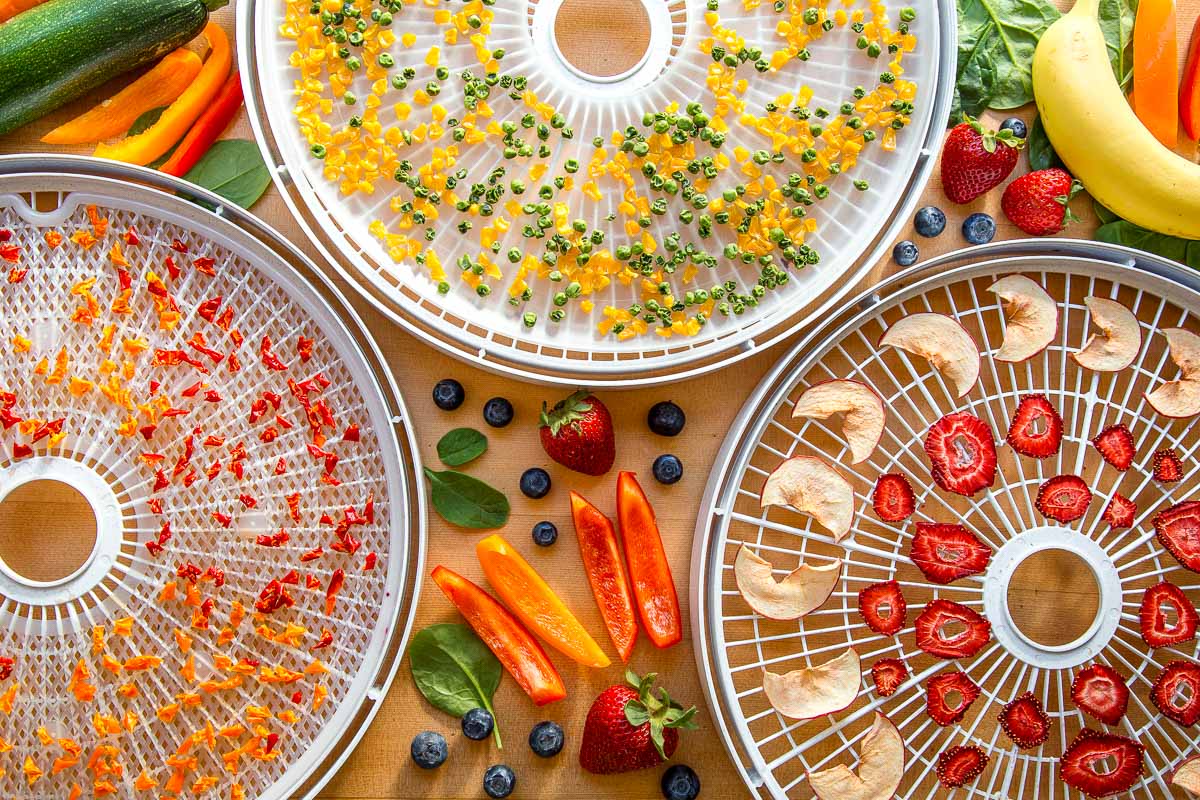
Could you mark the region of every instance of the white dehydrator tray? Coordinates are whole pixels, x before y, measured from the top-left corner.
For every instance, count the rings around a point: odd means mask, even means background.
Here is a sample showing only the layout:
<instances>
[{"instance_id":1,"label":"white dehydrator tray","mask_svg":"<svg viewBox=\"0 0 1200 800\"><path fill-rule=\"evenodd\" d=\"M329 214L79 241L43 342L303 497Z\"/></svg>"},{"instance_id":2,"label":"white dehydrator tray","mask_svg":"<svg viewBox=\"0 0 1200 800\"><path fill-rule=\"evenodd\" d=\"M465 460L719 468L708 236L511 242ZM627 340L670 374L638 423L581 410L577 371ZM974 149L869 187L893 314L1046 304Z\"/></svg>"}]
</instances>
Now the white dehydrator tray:
<instances>
[{"instance_id":1,"label":"white dehydrator tray","mask_svg":"<svg viewBox=\"0 0 1200 800\"><path fill-rule=\"evenodd\" d=\"M240 784L246 798L312 798L350 753L378 709L398 666L411 625L422 568L425 522L417 448L403 402L386 364L350 305L298 250L249 214L209 193L149 170L86 158L0 157L0 224L5 270L28 270L3 281L1 386L17 395L6 412L32 420L62 420L61 434L35 439L21 422L0 433L0 492L38 478L66 482L82 492L97 519L97 546L78 571L58 581L31 581L4 564L0 570L0 656L16 659L0 690L12 711L1 714L0 795L12 798L65 798L77 783L91 798L95 781L110 781L117 797L141 796L135 781L154 782L156 794L232 797ZM288 590L294 605L258 615L255 604L273 579ZM345 577L331 610L326 597L339 569ZM276 395L257 422L248 421L266 394ZM233 626L237 601L246 611L239 626ZM160 594L174 580L176 600ZM169 365L176 350L192 359ZM326 440L314 453L318 425ZM65 353L61 382L52 380ZM31 782L26 765L44 773ZM287 499L298 492L295 516ZM320 546L323 556L300 558ZM46 235L64 237L51 248Z\"/></svg>"},{"instance_id":2,"label":"white dehydrator tray","mask_svg":"<svg viewBox=\"0 0 1200 800\"><path fill-rule=\"evenodd\" d=\"M573 305L563 322L548 322L556 283L532 281L537 294L527 303L510 307L505 289L513 272L503 255L514 245L524 251L520 220L500 239L504 247L496 259L507 272L484 301L459 278L456 262L461 254L478 257L485 218L475 217L470 236L453 229L464 216L443 202L434 245L448 274L450 293L442 295L426 270L408 259L397 264L368 228L372 220L395 221L387 205L398 184L385 175L372 194L344 195L324 177L294 116L298 70L288 64L296 44L279 32L288 3L241 1L237 9L239 58L252 123L281 193L304 231L333 267L386 315L422 340L472 364L525 379L553 383L619 387L668 382L704 373L754 354L829 313L885 252L911 213L932 169L950 107L954 79L955 9L950 0L916 0L911 31L919 38L915 52L904 55L904 77L918 84L916 107L892 154L868 144L853 171L830 180L831 196L812 208L818 230L806 240L823 254L819 264L791 271L791 282L739 316L717 314L694 336L659 337L653 331L624 341L596 332L605 305L624 307L640 298L618 281L594 294L595 309L588 314ZM697 47L709 35L706 0L646 1L651 46L646 59L617 79L590 79L568 64L553 38L554 21L563 0L501 0L486 8L495 14L486 48L504 49L503 73L528 75L530 89L564 115L575 138L550 137L549 171L541 181L529 180L524 203L572 157L583 165L576 182L584 182L596 135L605 138L673 102L714 104L704 80L712 59ZM396 33L416 36L411 48L393 44L394 72L412 65L418 72L406 92L383 94L379 123L410 128L429 121L430 107L412 104L412 91L434 76L424 59L433 45L451 74L440 97L452 118L462 115L462 68L483 74L473 45L463 33L457 45L447 45L433 14L479 11L483 5L405 4L392 23ZM842 26L811 45L812 60L761 75L747 63L736 74L749 80L746 110L762 115L764 104L807 83L815 93L810 106L837 109L855 86L875 87L889 55L871 61L855 45L856 34ZM773 4L722 0L720 20L769 54L781 45ZM607 221L622 200L622 183L602 179L603 198L593 203L577 190L559 196L570 203L570 216L606 232L606 248L629 242L620 217ZM481 182L497 164L510 168L502 183L523 174L518 160L503 160L495 139L463 145L455 166L470 170L469 182ZM738 277L746 289L757 278L748 268L720 258L717 266L676 289L703 288ZM357 105L333 104L328 119L336 131L362 110L372 83L361 69L353 85ZM769 139L734 122L723 152L743 143L750 151L772 146ZM531 109L493 90L494 121L517 120ZM685 205L676 196L665 216L654 218L649 233L661 242ZM735 166L718 176L710 195L746 179ZM428 142L400 150L418 166L429 161L432 145ZM692 238L718 255L726 242L721 226L713 239ZM408 121L399 124L392 106L400 99L414 106ZM798 156L791 156L772 173L781 178L800 167ZM537 313L537 326L528 330L521 321L525 312ZM893 27L904 3L888 4ZM871 191L858 191L850 181L868 179ZM647 194L646 181L637 174L639 194ZM802 10L806 4L788 0L787 7Z\"/></svg>"},{"instance_id":3,"label":"white dehydrator tray","mask_svg":"<svg viewBox=\"0 0 1200 800\"><path fill-rule=\"evenodd\" d=\"M1061 780L1059 756L1083 726L1133 738L1144 746L1145 772L1122 798L1186 797L1167 783L1172 768L1196 752L1200 734L1162 716L1148 698L1149 687L1168 661L1196 659L1196 641L1151 651L1139 636L1138 609L1145 588L1164 579L1180 586L1194 605L1200 598L1200 582L1156 541L1152 519L1161 509L1198 496L1200 436L1194 421L1156 416L1142 393L1178 376L1160 330L1174 326L1198 329L1200 280L1192 270L1138 251L1091 242L1025 240L962 250L912 268L880 284L806 337L767 375L740 412L715 462L697 520L692 567L692 624L702 682L727 750L756 797L811 798L806 773L842 764L855 769L862 739L878 710L890 718L905 741L907 763L897 798L1082 798ZM1095 575L1100 601L1094 624L1074 641L1044 646L1021 632L1004 599L1016 564L1046 547L1075 552ZM796 622L771 621L752 612L736 589L733 559L744 542L774 564L777 579L804 561L816 566L843 558L842 579L823 607ZM798 454L822 457L851 482L856 500L851 533L838 544L809 517L785 507L758 507L764 478L784 459ZM928 427L943 414L966 409L989 424L996 440L1000 467L993 487L968 499L936 487L922 445ZM974 337L982 357L979 384L959 400L923 358L876 346L883 331L905 316L925 310L950 314ZM857 700L842 713L803 722L782 717L763 697L762 671L781 673L827 662L851 645L857 649L865 675ZM864 463L851 466L836 420L791 419L791 408L806 387L835 378L852 378L870 385L882 398L889 416L878 450ZM1058 304L1059 332L1047 350L1022 364L993 361L1006 325L1000 301L986 290L997 278L1022 274L1044 286ZM994 551L987 572L939 586L926 579L907 556L915 520L964 524ZM1084 370L1070 358L1094 331L1082 299L1090 295L1117 299L1137 314L1143 338L1138 355L1129 368L1109 374ZM914 641L913 619L934 596L960 602L989 618L992 638L975 657L946 662L920 652ZM1028 393L1044 393L1065 420L1062 449L1044 462L1020 456L1003 442L1018 399ZM1108 728L1077 710L1070 695L1073 676L1081 665L1107 663L1125 677L1132 693L1126 717ZM983 691L959 723L940 728L926 715L924 686L931 675L957 669L964 670ZM1081 474L1094 493L1085 517L1061 526L1034 509L1041 481L1061 473ZM893 637L874 634L858 614L858 590L892 578L900 582L908 604L906 627ZM1049 741L1033 750L1017 750L996 721L1002 706L1028 690L1041 701L1050 719ZM918 501L917 514L903 523L884 523L872 511L871 490L878 475L900 471L911 479ZM978 745L991 759L981 776L953 792L940 786L935 771L940 753L954 745ZM1089 440L1118 421L1130 426L1139 449L1134 468L1122 474L1101 462ZM903 658L910 676L895 694L882 698L873 687L870 666L878 658ZM1113 530L1099 518L1109 498L1118 490L1139 504L1130 530ZM1151 479L1151 453L1169 446L1183 459L1183 479L1172 485Z\"/></svg>"}]
</instances>

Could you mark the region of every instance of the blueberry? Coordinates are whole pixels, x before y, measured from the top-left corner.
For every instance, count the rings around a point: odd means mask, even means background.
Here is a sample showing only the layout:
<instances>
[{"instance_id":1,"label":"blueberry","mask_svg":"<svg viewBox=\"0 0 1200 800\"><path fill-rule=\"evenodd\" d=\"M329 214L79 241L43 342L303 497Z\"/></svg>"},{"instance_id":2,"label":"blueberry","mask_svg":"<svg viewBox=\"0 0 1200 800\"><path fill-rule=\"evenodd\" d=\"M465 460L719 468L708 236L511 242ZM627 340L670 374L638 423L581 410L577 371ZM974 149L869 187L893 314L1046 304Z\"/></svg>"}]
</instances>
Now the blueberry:
<instances>
[{"instance_id":1,"label":"blueberry","mask_svg":"<svg viewBox=\"0 0 1200 800\"><path fill-rule=\"evenodd\" d=\"M473 708L463 715L461 722L463 734L468 738L476 741L485 739L492 733L494 726L493 716L484 708Z\"/></svg>"},{"instance_id":2,"label":"blueberry","mask_svg":"<svg viewBox=\"0 0 1200 800\"><path fill-rule=\"evenodd\" d=\"M533 526L532 533L533 540L538 546L547 547L552 545L556 542L558 535L558 530L554 523L547 521L540 521Z\"/></svg>"},{"instance_id":3,"label":"blueberry","mask_svg":"<svg viewBox=\"0 0 1200 800\"><path fill-rule=\"evenodd\" d=\"M683 468L679 458L671 454L665 454L658 457L653 463L652 469L654 477L658 482L668 485L676 483L682 478Z\"/></svg>"},{"instance_id":4,"label":"blueberry","mask_svg":"<svg viewBox=\"0 0 1200 800\"><path fill-rule=\"evenodd\" d=\"M448 753L446 740L441 734L430 731L425 731L415 736L412 741L410 749L412 759L421 769L433 769L439 767L446 760Z\"/></svg>"},{"instance_id":5,"label":"blueberry","mask_svg":"<svg viewBox=\"0 0 1200 800\"><path fill-rule=\"evenodd\" d=\"M520 479L520 491L531 499L539 499L544 497L549 493L551 486L551 480L549 474L542 468L533 467L524 471Z\"/></svg>"},{"instance_id":6,"label":"blueberry","mask_svg":"<svg viewBox=\"0 0 1200 800\"><path fill-rule=\"evenodd\" d=\"M962 230L964 238L971 244L986 244L994 238L996 231L996 225L994 219L986 213L973 213L964 220Z\"/></svg>"},{"instance_id":7,"label":"blueberry","mask_svg":"<svg viewBox=\"0 0 1200 800\"><path fill-rule=\"evenodd\" d=\"M919 255L917 246L911 240L904 240L897 243L893 250L893 258L896 264L907 267L915 263L918 259Z\"/></svg>"},{"instance_id":8,"label":"blueberry","mask_svg":"<svg viewBox=\"0 0 1200 800\"><path fill-rule=\"evenodd\" d=\"M648 412L647 421L648 426L653 433L663 436L677 436L682 430L686 421L685 414L679 406L668 400L654 404Z\"/></svg>"},{"instance_id":9,"label":"blueberry","mask_svg":"<svg viewBox=\"0 0 1200 800\"><path fill-rule=\"evenodd\" d=\"M663 796L668 800L693 800L699 795L701 786L699 778L690 767L680 764L670 766L664 773L660 783Z\"/></svg>"},{"instance_id":10,"label":"blueberry","mask_svg":"<svg viewBox=\"0 0 1200 800\"><path fill-rule=\"evenodd\" d=\"M534 753L540 757L547 758L555 756L564 748L564 733L562 727L553 721L543 721L534 726L529 736L529 745Z\"/></svg>"},{"instance_id":11,"label":"blueberry","mask_svg":"<svg viewBox=\"0 0 1200 800\"><path fill-rule=\"evenodd\" d=\"M483 410L483 416L486 423L491 427L500 428L507 426L512 422L514 415L514 410L510 401L501 397L494 397L487 401Z\"/></svg>"},{"instance_id":12,"label":"blueberry","mask_svg":"<svg viewBox=\"0 0 1200 800\"><path fill-rule=\"evenodd\" d=\"M944 231L946 224L946 215L941 209L935 206L928 206L920 208L914 217L914 226L917 234L923 237L930 238L938 236Z\"/></svg>"},{"instance_id":13,"label":"blueberry","mask_svg":"<svg viewBox=\"0 0 1200 800\"><path fill-rule=\"evenodd\" d=\"M433 390L433 399L438 408L447 411L451 411L460 407L465 400L465 389L459 381L452 379L443 379L436 384Z\"/></svg>"},{"instance_id":14,"label":"blueberry","mask_svg":"<svg viewBox=\"0 0 1200 800\"><path fill-rule=\"evenodd\" d=\"M504 798L510 795L515 787L516 777L512 769L506 765L500 764L489 767L485 773L483 783L485 793L492 798Z\"/></svg>"},{"instance_id":15,"label":"blueberry","mask_svg":"<svg viewBox=\"0 0 1200 800\"><path fill-rule=\"evenodd\" d=\"M1010 130L1015 137L1023 139L1027 138L1027 127L1025 122L1021 118L1015 117L1011 117L1004 120L1000 126L1000 130Z\"/></svg>"}]
</instances>

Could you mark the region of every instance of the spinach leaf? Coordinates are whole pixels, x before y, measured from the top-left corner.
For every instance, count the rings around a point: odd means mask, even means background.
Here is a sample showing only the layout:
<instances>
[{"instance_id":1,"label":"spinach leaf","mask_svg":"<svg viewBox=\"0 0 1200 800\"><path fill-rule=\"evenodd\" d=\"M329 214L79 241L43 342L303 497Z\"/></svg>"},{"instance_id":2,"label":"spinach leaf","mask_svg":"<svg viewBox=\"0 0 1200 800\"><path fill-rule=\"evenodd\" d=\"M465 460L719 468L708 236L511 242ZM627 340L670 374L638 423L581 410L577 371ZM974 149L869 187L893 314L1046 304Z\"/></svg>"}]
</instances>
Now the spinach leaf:
<instances>
[{"instance_id":1,"label":"spinach leaf","mask_svg":"<svg viewBox=\"0 0 1200 800\"><path fill-rule=\"evenodd\" d=\"M1050 0L956 0L958 23L958 60L954 110L949 125L958 124L962 113L977 116L986 108L1006 109L1019 107L1033 100L1031 66L1035 48L1040 36L1061 15Z\"/></svg>"},{"instance_id":2,"label":"spinach leaf","mask_svg":"<svg viewBox=\"0 0 1200 800\"><path fill-rule=\"evenodd\" d=\"M1095 238L1099 241L1122 245L1139 249L1179 262L1195 269L1200 269L1200 241L1178 238L1148 230L1122 219L1116 219L1103 225L1096 231Z\"/></svg>"},{"instance_id":3,"label":"spinach leaf","mask_svg":"<svg viewBox=\"0 0 1200 800\"><path fill-rule=\"evenodd\" d=\"M459 428L450 431L441 438L437 445L438 456L442 462L448 466L460 466L470 462L485 453L488 447L488 441L484 434L472 428Z\"/></svg>"},{"instance_id":4,"label":"spinach leaf","mask_svg":"<svg viewBox=\"0 0 1200 800\"><path fill-rule=\"evenodd\" d=\"M258 200L270 185L271 177L256 142L240 139L216 141L209 150L183 178L211 191L235 204L248 209Z\"/></svg>"},{"instance_id":5,"label":"spinach leaf","mask_svg":"<svg viewBox=\"0 0 1200 800\"><path fill-rule=\"evenodd\" d=\"M1132 37L1137 5L1137 0L1099 0L1099 21L1105 39L1114 73L1121 85L1126 86L1132 77Z\"/></svg>"},{"instance_id":6,"label":"spinach leaf","mask_svg":"<svg viewBox=\"0 0 1200 800\"><path fill-rule=\"evenodd\" d=\"M1035 116L1029 128L1027 140L1027 152L1031 170L1040 170L1055 167L1062 167L1063 165L1047 136L1039 116Z\"/></svg>"},{"instance_id":7,"label":"spinach leaf","mask_svg":"<svg viewBox=\"0 0 1200 800\"><path fill-rule=\"evenodd\" d=\"M424 472L430 482L432 504L439 515L452 524L467 528L486 529L503 526L509 517L510 506L506 496L480 480L465 474L451 470L438 472L425 468Z\"/></svg>"},{"instance_id":8,"label":"spinach leaf","mask_svg":"<svg viewBox=\"0 0 1200 800\"><path fill-rule=\"evenodd\" d=\"M128 136L134 136L143 133L157 123L161 116L166 110L167 106L162 106L147 111L140 115L134 122L126 134Z\"/></svg>"},{"instance_id":9,"label":"spinach leaf","mask_svg":"<svg viewBox=\"0 0 1200 800\"><path fill-rule=\"evenodd\" d=\"M424 697L435 707L455 717L460 717L473 708L484 708L495 716L491 700L501 680L501 665L495 656L467 625L444 623L429 626L414 636L408 648L409 661L415 684ZM502 747L498 723L493 729L497 747Z\"/></svg>"}]
</instances>

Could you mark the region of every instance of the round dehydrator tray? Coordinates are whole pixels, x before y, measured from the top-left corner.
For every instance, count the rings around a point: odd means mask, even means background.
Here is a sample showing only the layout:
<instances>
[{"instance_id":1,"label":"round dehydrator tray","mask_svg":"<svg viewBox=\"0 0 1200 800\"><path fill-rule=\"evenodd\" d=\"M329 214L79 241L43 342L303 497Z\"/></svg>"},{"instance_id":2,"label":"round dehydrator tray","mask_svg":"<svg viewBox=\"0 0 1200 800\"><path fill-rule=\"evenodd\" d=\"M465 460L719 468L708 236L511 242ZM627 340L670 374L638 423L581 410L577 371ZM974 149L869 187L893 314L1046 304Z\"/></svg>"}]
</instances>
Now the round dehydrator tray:
<instances>
[{"instance_id":1,"label":"round dehydrator tray","mask_svg":"<svg viewBox=\"0 0 1200 800\"><path fill-rule=\"evenodd\" d=\"M521 378L554 383L620 387L666 382L707 372L758 352L829 312L878 260L911 213L933 166L950 105L954 78L954 4L948 0L913 1L915 50L903 54L903 80L916 84L915 109L906 128L890 131L891 104L852 168L827 180L829 196L807 209L816 231L788 237L821 253L819 263L787 269L790 280L741 312L722 316L715 300L708 321L692 336L681 331L704 304L685 305L685 292L736 281L739 293L751 292L761 269L722 255L742 214L731 202L732 223L715 225L710 237L679 221L680 212L701 207L652 188L640 157L629 156L627 183L603 172L618 154L615 133L642 124L644 116L698 101L710 116L718 106L709 79L747 80L719 102L730 130L720 151L735 162L704 187L710 200L754 178L753 151L779 150L784 159L760 168L782 187L791 173L824 175L828 154L807 162L802 145L769 135L797 122L786 107L768 120L766 106L806 84L812 91L809 123L833 130L850 118L839 110L858 85L873 93L889 63L888 51L873 59L857 48L851 13L864 11L867 36L878 39L871 6L785 0L780 4L723 0L718 23L768 58L781 51L781 66L760 73L750 61L728 70L700 48L713 38L706 0L646 0L650 49L634 67L617 76L589 77L564 56L553 33L563 0L462 4L405 3L390 23L398 41L383 48L370 13L386 7L358 1L367 45L343 45L364 65L348 80L352 106L321 65L338 60L337 47L307 40L297 53L298 27L311 5L294 0L239 3L238 36L240 65L253 125L283 197L314 244L337 270L384 313L424 341L473 364ZM545 239L525 239L522 229L539 221L522 208L512 217L510 191L495 199L495 216L459 212L447 198L436 207L436 219L417 224L391 207L414 193L392 177L398 159L408 159L415 177L436 156L445 173L467 171L456 191L465 198L472 183L487 187L493 168L506 168L500 187L519 177L528 187L517 204L537 204L537 190L559 177L573 181L548 202L565 206L553 229L572 238L571 220L605 235L593 253L641 243L647 234L662 257L670 232L681 231L680 253L690 244L715 256L712 266L682 266L672 275L655 266L650 282L613 259L596 256L588 270L572 273L577 248L555 263L566 274L558 284L548 274ZM435 141L428 125L449 130L451 119L465 125L462 70L484 77L488 51L504 50L500 74L527 77L529 96L513 101L502 87L491 91L476 127L493 130L479 141L456 144L448 132ZM658 279L669 283L681 330L665 338L654 321L642 335L627 338L598 330L607 311L658 298ZM344 193L342 156L366 162L380 174L373 190ZM517 137L548 148L548 157L504 158L501 123L515 123ZM314 156L296 115L298 104L318 108L317 96L327 103L307 129L330 141L325 162ZM507 256L512 247L520 252L532 298L509 304L510 288L523 278ZM547 125L545 141L520 124L524 115L545 126L557 111L574 134L569 140ZM791 57L781 28L806 30L812 60ZM552 322L556 295L580 274L581 296L565 300L566 318ZM410 256L433 250L447 275L444 295L429 268ZM449 70L438 95L425 104L417 97L434 78L434 63ZM378 144L406 131L426 137L409 145ZM415 71L404 90L386 88L407 67ZM422 172L422 191L451 192ZM655 177L679 171L688 181L687 156ZM475 277L481 254L500 268ZM668 200L662 216L636 204ZM695 139L695 159L719 152ZM900 3L888 9L890 29L899 27ZM300 81L300 62L315 64L311 78ZM481 279L492 293L481 299L474 287ZM741 122L741 105L762 122ZM894 135L895 152L883 152L880 143ZM407 251L395 236L404 234L416 243ZM512 221L506 232L493 223L501 216ZM635 228L638 215L651 223L643 232ZM378 67L381 50L395 65ZM808 27L801 19L809 11L818 22ZM430 245L423 236L427 226L437 233ZM568 159L579 162L579 172L568 172ZM470 259L464 281L460 258Z\"/></svg>"},{"instance_id":2,"label":"round dehydrator tray","mask_svg":"<svg viewBox=\"0 0 1200 800\"><path fill-rule=\"evenodd\" d=\"M896 796L907 799L946 796L935 772L940 754L956 745L978 746L990 759L983 773L951 796L1001 798L1079 798L1061 779L1059 758L1083 727L1130 737L1144 745L1145 771L1125 797L1185 796L1167 783L1172 767L1193 754L1200 735L1159 714L1148 690L1169 661L1196 659L1195 641L1151 651L1141 639L1138 612L1145 588L1164 580L1180 586L1194 605L1200 597L1200 581L1155 540L1154 515L1200 489L1200 436L1192 420L1156 416L1142 393L1178 377L1161 330L1175 326L1200 331L1200 281L1194 272L1141 252L1089 242L1069 241L1014 241L955 252L888 279L804 339L763 381L739 414L715 462L698 518L692 573L692 621L702 680L724 741L747 784L759 797L812 797L806 773L842 764L854 770L863 736L879 711L894 723L906 743L907 764ZM1047 549L1066 551L1094 572L1098 607L1094 622L1072 641L1045 642L1023 632L1005 600L1014 569L1025 557ZM775 621L756 615L738 592L733 559L744 542L773 564L778 579L802 562L817 566L843 559L842 579L826 603L797 622ZM760 491L768 474L785 458L804 455L822 458L852 483L855 505L851 533L838 544L813 519L789 507L760 508ZM922 445L931 424L952 411L969 411L988 424L997 443L999 469L993 486L970 499L938 489ZM924 358L876 345L884 331L903 317L926 310L951 315L974 337L982 356L979 382L959 400ZM851 645L862 659L863 683L856 701L843 712L802 722L786 718L771 707L762 688L764 670L781 673L825 663ZM836 419L791 419L791 409L806 387L835 378L857 379L877 391L887 410L886 429L870 459L852 466ZM1021 274L1042 285L1058 305L1059 331L1047 350L1020 364L993 360L1005 333L1004 311L997 296L987 291L996 278ZM933 584L908 558L915 522L962 523L993 551L987 571L943 585ZM1143 341L1129 368L1105 373L1083 370L1071 357L1095 330L1083 301L1089 295L1116 299L1137 314ZM917 649L913 621L935 596L960 603L988 617L992 638L972 659L940 660ZM1065 420L1061 451L1044 461L1020 456L1004 440L1019 398L1033 392L1044 394ZM1106 663L1127 679L1132 694L1125 718L1108 728L1075 708L1070 693L1075 672L1089 663ZM925 685L932 675L962 670L983 690L959 723L940 727L927 715ZM1061 472L1081 475L1094 494L1084 517L1062 525L1035 510L1038 487ZM908 605L905 627L895 636L876 635L858 613L858 592L868 585L898 580ZM1039 747L1019 751L997 723L1002 707L1028 690L1041 702L1050 720L1049 739ZM904 523L883 523L872 508L871 492L879 474L907 474L916 492L917 512ZM1102 461L1089 440L1115 422L1129 426L1139 449L1132 469L1122 473ZM876 693L870 666L881 658L902 659L910 674L898 690L886 698ZM1117 491L1137 502L1136 521L1128 530L1112 530L1100 515ZM1183 462L1182 480L1168 484L1151 478L1151 455L1160 448L1173 448ZM1050 585L1043 602L1061 602ZM1080 565L1075 575L1083 586L1088 569Z\"/></svg>"},{"instance_id":3,"label":"round dehydrator tray","mask_svg":"<svg viewBox=\"0 0 1200 800\"><path fill-rule=\"evenodd\" d=\"M10 493L33 480L64 482L81 494L96 521L96 544L80 566L59 579L35 578L18 563L0 562L0 795L17 799L116 795L311 798L346 758L374 715L399 664L416 601L425 533L417 451L403 402L381 355L347 302L301 253L256 219L207 192L151 171L85 158L0 157L0 263L5 268L1 374L0 508Z\"/></svg>"}]
</instances>

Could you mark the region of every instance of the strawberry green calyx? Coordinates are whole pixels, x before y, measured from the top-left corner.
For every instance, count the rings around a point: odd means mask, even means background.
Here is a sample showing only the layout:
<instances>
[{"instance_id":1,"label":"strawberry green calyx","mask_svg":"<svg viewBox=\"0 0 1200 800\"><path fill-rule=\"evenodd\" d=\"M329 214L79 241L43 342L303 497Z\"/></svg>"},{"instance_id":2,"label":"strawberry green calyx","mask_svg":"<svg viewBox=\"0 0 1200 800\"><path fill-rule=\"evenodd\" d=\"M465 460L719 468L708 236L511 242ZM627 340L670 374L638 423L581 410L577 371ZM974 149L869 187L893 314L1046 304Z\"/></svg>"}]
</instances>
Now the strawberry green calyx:
<instances>
[{"instance_id":1,"label":"strawberry green calyx","mask_svg":"<svg viewBox=\"0 0 1200 800\"><path fill-rule=\"evenodd\" d=\"M578 428L581 420L594 406L588 398L592 395L589 390L581 389L556 404L552 409L548 409L544 401L540 419L542 425L549 428L552 436L557 436L561 429L569 425Z\"/></svg>"},{"instance_id":2,"label":"strawberry green calyx","mask_svg":"<svg viewBox=\"0 0 1200 800\"><path fill-rule=\"evenodd\" d=\"M1072 210L1069 206L1069 202L1084 188L1081 182L1073 179L1068 194L1058 196L1054 198L1055 202L1064 206L1064 211L1063 228L1066 228L1068 223L1081 221L1080 219Z\"/></svg>"},{"instance_id":3,"label":"strawberry green calyx","mask_svg":"<svg viewBox=\"0 0 1200 800\"><path fill-rule=\"evenodd\" d=\"M663 730L670 728L685 730L692 730L697 727L694 718L697 711L695 706L685 709L678 703L672 700L665 688L660 688L657 697L652 692L653 685L657 677L657 673L648 673L643 679L631 670L626 672L626 681L638 691L638 699L627 702L624 711L627 722L636 728L649 723L651 739L661 758L665 761L667 757L664 751L664 741Z\"/></svg>"},{"instance_id":4,"label":"strawberry green calyx","mask_svg":"<svg viewBox=\"0 0 1200 800\"><path fill-rule=\"evenodd\" d=\"M1026 143L1023 138L1015 136L1011 130L1007 129L996 131L985 128L979 121L964 113L962 120L981 136L984 149L990 153L996 152L998 142L1018 150Z\"/></svg>"}]
</instances>

